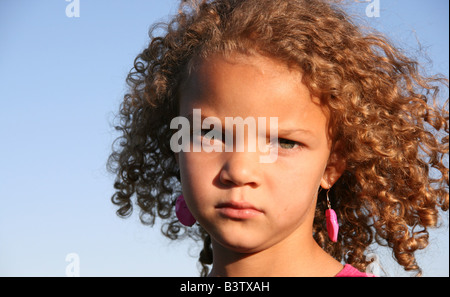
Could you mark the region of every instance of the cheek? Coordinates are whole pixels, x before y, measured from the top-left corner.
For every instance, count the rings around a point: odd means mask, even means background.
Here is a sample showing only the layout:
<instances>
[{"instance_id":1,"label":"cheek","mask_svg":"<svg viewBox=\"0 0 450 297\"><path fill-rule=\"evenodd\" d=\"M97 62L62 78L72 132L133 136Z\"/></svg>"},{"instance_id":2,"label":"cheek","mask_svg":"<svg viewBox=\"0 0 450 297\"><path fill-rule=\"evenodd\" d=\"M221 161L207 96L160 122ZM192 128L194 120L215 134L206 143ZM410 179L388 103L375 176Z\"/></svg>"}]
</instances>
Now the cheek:
<instances>
[{"instance_id":1,"label":"cheek","mask_svg":"<svg viewBox=\"0 0 450 297\"><path fill-rule=\"evenodd\" d=\"M313 193L318 190L322 178L327 164L326 158L313 154L305 153L295 160L291 159L285 159L287 160L280 159L277 165L272 168L270 172L271 178L267 179L272 183L271 189L277 189L286 193L290 193L295 195L300 194L308 194Z\"/></svg>"},{"instance_id":2,"label":"cheek","mask_svg":"<svg viewBox=\"0 0 450 297\"><path fill-rule=\"evenodd\" d=\"M195 153L189 153L181 152L179 156L179 162L181 178L181 182L183 187L183 193L187 194L190 193L198 187L201 183L202 178L201 177L202 173L201 173L199 161Z\"/></svg>"},{"instance_id":3,"label":"cheek","mask_svg":"<svg viewBox=\"0 0 450 297\"><path fill-rule=\"evenodd\" d=\"M280 216L287 215L291 213L307 211L310 207L315 198L320 186L321 181L326 167L326 159L322 157L310 155L306 158L306 152L304 158L299 158L294 162L291 160L284 161L280 159L277 167L273 168L270 173L271 177L266 180L271 185L267 188L271 189L270 196L277 200L273 203L279 206Z\"/></svg>"},{"instance_id":4,"label":"cheek","mask_svg":"<svg viewBox=\"0 0 450 297\"><path fill-rule=\"evenodd\" d=\"M212 182L218 173L218 163L205 155L205 153L181 152L179 156L179 161L181 181L183 192L188 205L193 203L189 201L195 201L196 205L200 201L208 198L207 193L211 192Z\"/></svg>"},{"instance_id":5,"label":"cheek","mask_svg":"<svg viewBox=\"0 0 450 297\"><path fill-rule=\"evenodd\" d=\"M289 182L284 181L279 188L280 189L277 194L271 195L274 199L272 205L273 209L269 212L273 219L269 219L276 229L289 231L294 229L313 218L316 200L316 196L319 182L315 179L312 179L310 175L301 175L295 181Z\"/></svg>"}]
</instances>

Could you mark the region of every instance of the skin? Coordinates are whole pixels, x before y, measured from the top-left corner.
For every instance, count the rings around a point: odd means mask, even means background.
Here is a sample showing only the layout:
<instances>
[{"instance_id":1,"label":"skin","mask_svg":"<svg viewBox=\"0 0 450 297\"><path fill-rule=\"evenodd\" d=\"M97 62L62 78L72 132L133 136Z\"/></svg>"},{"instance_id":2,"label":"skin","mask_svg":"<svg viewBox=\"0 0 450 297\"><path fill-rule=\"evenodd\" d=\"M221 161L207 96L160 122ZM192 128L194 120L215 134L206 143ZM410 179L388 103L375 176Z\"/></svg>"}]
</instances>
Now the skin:
<instances>
[{"instance_id":1,"label":"skin","mask_svg":"<svg viewBox=\"0 0 450 297\"><path fill-rule=\"evenodd\" d=\"M272 163L261 163L259 157L265 153L260 151L228 152L179 152L177 158L180 168L183 193L188 207L196 219L211 236L214 258L213 267L210 276L334 276L344 267L319 247L313 238L312 228L319 186L328 190L341 175L345 167L344 162L331 152L331 141L328 134L328 116L326 111L312 95L301 81L301 72L268 57L258 56L242 56L237 54L226 58L218 54L197 62L195 68L180 89L180 115L188 118L194 108L200 108L203 116L213 116L220 119L224 128L225 117L267 117L278 117L278 159ZM251 203L260 212L255 216L247 219L235 219L222 215L216 206L231 201ZM246 134L246 145L250 135Z\"/></svg>"}]
</instances>

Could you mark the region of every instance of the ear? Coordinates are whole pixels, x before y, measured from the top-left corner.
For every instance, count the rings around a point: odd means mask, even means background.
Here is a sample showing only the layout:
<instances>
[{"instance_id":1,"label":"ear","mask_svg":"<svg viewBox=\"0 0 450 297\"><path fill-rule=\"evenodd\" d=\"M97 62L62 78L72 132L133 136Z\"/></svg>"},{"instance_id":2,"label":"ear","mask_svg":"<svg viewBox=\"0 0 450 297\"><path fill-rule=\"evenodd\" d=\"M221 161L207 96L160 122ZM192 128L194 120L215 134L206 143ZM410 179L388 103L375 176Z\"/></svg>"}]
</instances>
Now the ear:
<instances>
[{"instance_id":1,"label":"ear","mask_svg":"<svg viewBox=\"0 0 450 297\"><path fill-rule=\"evenodd\" d=\"M337 142L328 160L328 163L323 176L320 184L323 189L328 189L332 187L337 180L341 177L344 172L346 168L346 161L340 153L340 144Z\"/></svg>"}]
</instances>

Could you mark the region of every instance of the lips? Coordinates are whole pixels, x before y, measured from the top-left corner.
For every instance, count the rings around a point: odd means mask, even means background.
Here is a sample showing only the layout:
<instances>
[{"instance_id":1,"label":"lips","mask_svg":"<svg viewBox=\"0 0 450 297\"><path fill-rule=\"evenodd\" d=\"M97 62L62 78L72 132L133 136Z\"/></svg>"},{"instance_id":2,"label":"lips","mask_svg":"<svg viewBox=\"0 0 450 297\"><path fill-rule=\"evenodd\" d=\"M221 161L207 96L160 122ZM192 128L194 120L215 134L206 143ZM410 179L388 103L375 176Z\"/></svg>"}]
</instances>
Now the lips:
<instances>
[{"instance_id":1,"label":"lips","mask_svg":"<svg viewBox=\"0 0 450 297\"><path fill-rule=\"evenodd\" d=\"M251 204L247 202L235 201L230 201L232 202L221 203L216 206L217 211L224 217L232 219L237 219L241 220L253 218L263 214L262 210L257 208Z\"/></svg>"}]
</instances>

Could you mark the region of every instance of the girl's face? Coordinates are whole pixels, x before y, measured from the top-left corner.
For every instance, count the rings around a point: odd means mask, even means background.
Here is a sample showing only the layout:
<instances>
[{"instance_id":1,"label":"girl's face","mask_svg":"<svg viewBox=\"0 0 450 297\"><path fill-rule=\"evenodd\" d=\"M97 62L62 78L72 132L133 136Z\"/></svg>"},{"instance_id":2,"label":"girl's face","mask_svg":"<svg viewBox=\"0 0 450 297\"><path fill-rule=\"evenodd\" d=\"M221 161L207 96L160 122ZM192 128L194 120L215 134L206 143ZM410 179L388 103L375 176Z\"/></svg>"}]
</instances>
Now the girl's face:
<instances>
[{"instance_id":1,"label":"girl's face","mask_svg":"<svg viewBox=\"0 0 450 297\"><path fill-rule=\"evenodd\" d=\"M249 253L264 250L291 238L312 237L312 225L319 186L329 189L329 182L338 178L336 171L328 163L331 145L327 130L327 115L317 98L313 98L305 85L301 84L301 73L269 58L260 56L234 56L228 59L218 55L199 62L181 89L180 104L180 115L190 119L194 109L201 109L202 118L214 116L220 120L225 130L225 117L255 118L264 117L268 125L270 117L278 117L278 156L274 163L260 163L260 156L268 153L258 150L251 152L246 148L244 152L227 151L217 152L191 152L180 152L177 156L180 168L183 193L189 208L196 219L211 236L212 240L226 248L236 252ZM250 136L246 133L244 138L246 145ZM267 139L270 132L267 128Z\"/></svg>"}]
</instances>

